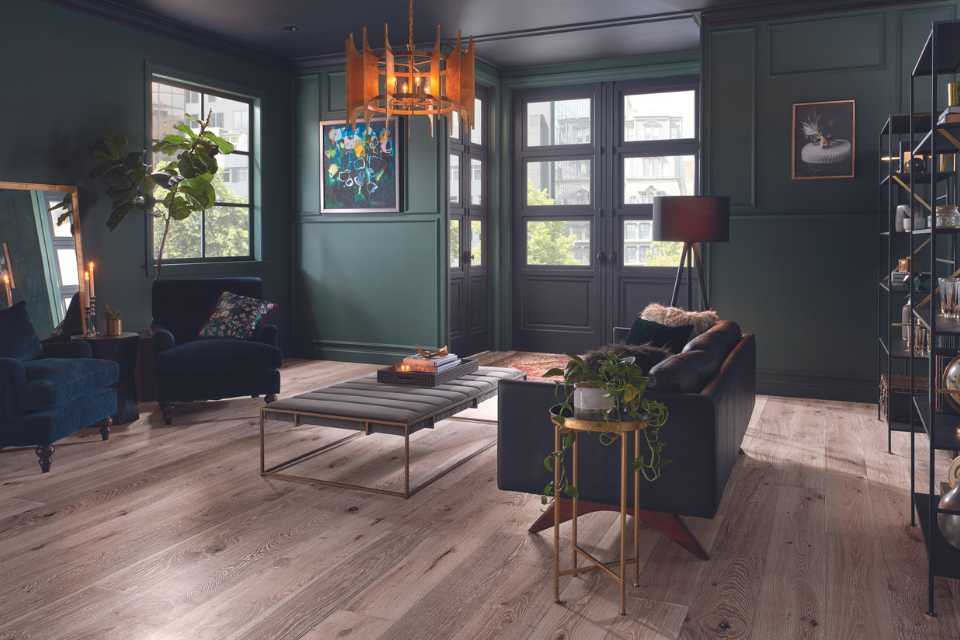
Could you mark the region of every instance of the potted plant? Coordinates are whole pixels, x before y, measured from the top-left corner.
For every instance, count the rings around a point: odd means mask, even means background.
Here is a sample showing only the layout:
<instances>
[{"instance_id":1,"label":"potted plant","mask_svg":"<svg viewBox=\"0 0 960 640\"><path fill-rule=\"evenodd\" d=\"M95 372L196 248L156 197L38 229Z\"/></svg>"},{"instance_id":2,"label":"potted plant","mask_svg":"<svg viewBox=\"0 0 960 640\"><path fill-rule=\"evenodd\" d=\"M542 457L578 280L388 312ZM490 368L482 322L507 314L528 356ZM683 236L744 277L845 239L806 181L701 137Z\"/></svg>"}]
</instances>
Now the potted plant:
<instances>
[{"instance_id":1,"label":"potted plant","mask_svg":"<svg viewBox=\"0 0 960 640\"><path fill-rule=\"evenodd\" d=\"M211 111L203 121L187 114L185 122L178 123L174 128L178 133L167 135L152 147L153 152L172 158L153 167L145 150L129 151L127 137L119 134L110 135L98 142L94 149L96 165L90 176L104 182L113 205L106 225L113 231L131 211L139 211L162 223L162 233L156 255L156 278L160 277L164 249L171 222L183 220L214 206L217 200L214 181L219 169L216 155L233 153L233 145L210 130Z\"/></svg>"},{"instance_id":2,"label":"potted plant","mask_svg":"<svg viewBox=\"0 0 960 640\"><path fill-rule=\"evenodd\" d=\"M641 454L633 460L633 468L639 471L648 482L659 480L663 465L669 462L662 457L666 444L660 437L668 418L668 410L665 404L645 397L649 379L636 364L636 358L610 352L588 359L573 354L564 368L553 368L544 373L545 377L562 376L563 380L557 383L561 402L555 410L561 425L565 416L601 421L632 420L645 420L649 425L640 431L643 435ZM543 499L556 495L558 490L569 498L578 496L578 490L565 476L563 464L566 452L573 443L574 433L567 430L561 439L561 449L550 454L544 459L544 467L552 474L557 464L561 465L561 481L558 489L551 480L545 487ZM600 433L601 444L609 445L617 440L614 433Z\"/></svg>"}]
</instances>

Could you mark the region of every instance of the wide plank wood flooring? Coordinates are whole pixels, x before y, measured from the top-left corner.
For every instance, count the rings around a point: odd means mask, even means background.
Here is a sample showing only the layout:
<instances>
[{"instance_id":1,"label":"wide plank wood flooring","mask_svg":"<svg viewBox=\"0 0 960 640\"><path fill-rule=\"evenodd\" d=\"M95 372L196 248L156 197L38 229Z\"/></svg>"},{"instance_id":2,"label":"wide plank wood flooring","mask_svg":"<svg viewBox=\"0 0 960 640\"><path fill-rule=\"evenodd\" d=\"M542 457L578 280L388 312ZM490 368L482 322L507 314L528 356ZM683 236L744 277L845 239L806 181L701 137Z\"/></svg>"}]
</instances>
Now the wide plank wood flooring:
<instances>
[{"instance_id":1,"label":"wide plank wood flooring","mask_svg":"<svg viewBox=\"0 0 960 640\"><path fill-rule=\"evenodd\" d=\"M628 616L617 616L617 588L600 574L564 580L565 607L552 603L552 534L528 535L525 528L541 513L539 497L502 492L496 488L496 448L489 450L408 500L259 478L258 471L258 400L246 399L193 405L180 411L172 428L163 425L154 405L144 405L141 421L119 429L106 444L92 431L59 444L51 474L41 475L32 450L0 450L0 640L25 639L384 639L561 638L845 638L960 638L960 593L951 581L937 581L938 618L926 617L926 562L919 529L908 526L909 436L895 433L893 456L886 453L886 433L874 406L761 396L718 517L687 520L713 558L702 562L648 530L641 532L642 587L628 589ZM399 480L402 439L366 437L314 462L310 471L387 486ZM492 427L454 419L413 439L414 477L496 436ZM368 373L371 365L297 360L283 369L283 397ZM332 430L280 427L271 441L271 455L289 457L345 433ZM618 549L618 528L612 513L582 517L579 535L603 555ZM489 416L495 400L475 412Z\"/></svg>"}]
</instances>

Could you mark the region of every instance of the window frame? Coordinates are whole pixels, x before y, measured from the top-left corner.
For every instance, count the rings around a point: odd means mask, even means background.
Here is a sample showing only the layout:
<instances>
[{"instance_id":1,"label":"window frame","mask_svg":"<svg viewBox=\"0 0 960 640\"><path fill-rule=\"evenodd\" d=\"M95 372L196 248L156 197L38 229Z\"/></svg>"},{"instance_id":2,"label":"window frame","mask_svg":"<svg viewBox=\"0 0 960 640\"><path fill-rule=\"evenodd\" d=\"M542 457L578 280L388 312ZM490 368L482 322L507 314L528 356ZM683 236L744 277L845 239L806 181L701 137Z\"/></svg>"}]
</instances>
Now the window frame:
<instances>
[{"instance_id":1,"label":"window frame","mask_svg":"<svg viewBox=\"0 0 960 640\"><path fill-rule=\"evenodd\" d=\"M700 106L702 98L700 79L695 75L674 78L621 82L616 84L614 93L615 131L615 145L613 162L614 182L614 198L613 207L615 219L621 222L615 228L615 244L618 255L617 266L622 269L674 269L677 267L667 267L625 264L625 243L623 223L627 221L652 221L653 203L626 204L624 183L627 173L625 159L630 158L643 158L693 156L694 165L694 195L700 194L702 189L702 137L700 117ZM662 140L647 140L625 141L625 99L629 95L680 92L694 91L694 137Z\"/></svg>"},{"instance_id":2,"label":"window frame","mask_svg":"<svg viewBox=\"0 0 960 640\"><path fill-rule=\"evenodd\" d=\"M152 146L157 141L153 129L153 84L158 83L200 94L200 115L205 116L207 96L213 96L247 104L248 143L246 151L234 151L233 154L247 156L247 203L217 202L201 215L199 244L201 255L187 258L163 258L163 266L250 262L259 260L260 235L259 230L259 196L261 183L259 117L260 99L250 93L232 87L227 83L212 83L189 74L158 67L151 67L148 63L145 86L146 148L152 160L153 156ZM239 208L248 210L248 254L239 256L206 256L206 234L207 214L218 208ZM154 218L149 215L146 227L146 266L148 273L152 273L156 264L154 236Z\"/></svg>"}]
</instances>

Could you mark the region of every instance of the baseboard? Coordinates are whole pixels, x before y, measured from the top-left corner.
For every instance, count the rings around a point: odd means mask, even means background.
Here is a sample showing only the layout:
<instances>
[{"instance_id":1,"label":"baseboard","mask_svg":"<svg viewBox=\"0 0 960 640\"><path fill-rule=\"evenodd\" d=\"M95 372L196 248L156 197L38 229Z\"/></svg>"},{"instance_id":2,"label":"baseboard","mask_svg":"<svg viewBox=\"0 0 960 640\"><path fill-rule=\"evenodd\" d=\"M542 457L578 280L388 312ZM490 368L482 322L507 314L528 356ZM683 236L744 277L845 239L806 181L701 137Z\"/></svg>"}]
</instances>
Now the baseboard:
<instances>
[{"instance_id":1,"label":"baseboard","mask_svg":"<svg viewBox=\"0 0 960 640\"><path fill-rule=\"evenodd\" d=\"M785 396L872 403L877 402L878 395L877 382L872 380L811 375L760 369L757 374L758 380L758 390L759 394Z\"/></svg>"}]
</instances>

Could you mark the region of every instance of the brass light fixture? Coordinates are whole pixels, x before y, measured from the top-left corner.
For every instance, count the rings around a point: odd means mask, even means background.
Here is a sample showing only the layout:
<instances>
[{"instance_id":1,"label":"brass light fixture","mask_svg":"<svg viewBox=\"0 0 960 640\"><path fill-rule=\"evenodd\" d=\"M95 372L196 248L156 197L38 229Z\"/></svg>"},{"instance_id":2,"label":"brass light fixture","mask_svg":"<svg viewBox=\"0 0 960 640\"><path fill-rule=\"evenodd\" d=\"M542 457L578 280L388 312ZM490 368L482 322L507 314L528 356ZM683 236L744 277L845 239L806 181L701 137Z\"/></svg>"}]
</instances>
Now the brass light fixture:
<instances>
[{"instance_id":1,"label":"brass light fixture","mask_svg":"<svg viewBox=\"0 0 960 640\"><path fill-rule=\"evenodd\" d=\"M413 0L408 1L408 41L405 49L395 53L390 45L388 27L384 24L384 50L376 53L369 45L366 26L362 31L362 51L357 50L352 32L346 39L346 102L348 123L353 124L362 117L367 122L372 114L384 116L426 116L430 121L432 134L434 117L458 113L469 128L474 121L475 75L475 47L472 37L466 49L462 48L461 36L458 32L454 48L445 56L441 53L440 28L438 24L434 48L430 51L416 50L414 42Z\"/></svg>"}]
</instances>

